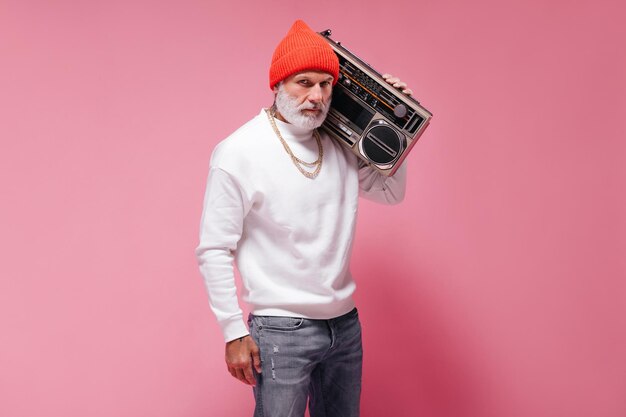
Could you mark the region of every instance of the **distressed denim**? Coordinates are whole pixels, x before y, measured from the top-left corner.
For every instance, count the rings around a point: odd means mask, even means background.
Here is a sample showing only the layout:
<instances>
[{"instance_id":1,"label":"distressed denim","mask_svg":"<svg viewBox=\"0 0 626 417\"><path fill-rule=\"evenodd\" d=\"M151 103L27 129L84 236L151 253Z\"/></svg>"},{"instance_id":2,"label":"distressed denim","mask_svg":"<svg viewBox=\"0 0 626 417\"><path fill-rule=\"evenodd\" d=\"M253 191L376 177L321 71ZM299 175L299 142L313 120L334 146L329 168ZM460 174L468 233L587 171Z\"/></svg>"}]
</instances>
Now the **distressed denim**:
<instances>
[{"instance_id":1,"label":"distressed denim","mask_svg":"<svg viewBox=\"0 0 626 417\"><path fill-rule=\"evenodd\" d=\"M249 315L250 333L260 349L262 365L262 374L255 373L257 383L253 390L256 402L254 417L303 417L308 398L310 417L358 417L361 388L362 364L362 354L361 331L357 310L355 309L345 315L329 320L317 320L288 317L260 316Z\"/></svg>"}]
</instances>

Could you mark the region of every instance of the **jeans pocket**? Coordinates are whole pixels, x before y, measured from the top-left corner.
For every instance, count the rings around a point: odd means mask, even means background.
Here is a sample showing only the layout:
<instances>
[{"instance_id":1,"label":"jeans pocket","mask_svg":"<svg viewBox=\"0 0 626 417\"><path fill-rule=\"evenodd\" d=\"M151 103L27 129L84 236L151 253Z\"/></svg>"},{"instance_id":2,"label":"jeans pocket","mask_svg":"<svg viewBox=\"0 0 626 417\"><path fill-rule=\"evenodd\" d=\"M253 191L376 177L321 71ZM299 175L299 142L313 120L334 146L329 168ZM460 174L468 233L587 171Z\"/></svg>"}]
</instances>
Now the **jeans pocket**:
<instances>
[{"instance_id":1,"label":"jeans pocket","mask_svg":"<svg viewBox=\"0 0 626 417\"><path fill-rule=\"evenodd\" d=\"M285 332L294 331L302 327L305 319L296 317L288 317L266 316L255 316L254 319L259 329L272 330Z\"/></svg>"}]
</instances>

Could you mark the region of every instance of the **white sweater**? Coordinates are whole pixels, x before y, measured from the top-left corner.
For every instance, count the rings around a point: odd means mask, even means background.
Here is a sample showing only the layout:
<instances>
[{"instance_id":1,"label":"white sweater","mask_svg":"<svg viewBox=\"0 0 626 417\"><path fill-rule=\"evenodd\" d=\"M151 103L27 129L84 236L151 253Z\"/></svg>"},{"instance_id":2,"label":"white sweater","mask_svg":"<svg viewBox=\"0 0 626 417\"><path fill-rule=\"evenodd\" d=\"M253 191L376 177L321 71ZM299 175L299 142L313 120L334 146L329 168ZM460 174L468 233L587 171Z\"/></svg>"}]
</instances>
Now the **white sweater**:
<instances>
[{"instance_id":1,"label":"white sweater","mask_svg":"<svg viewBox=\"0 0 626 417\"><path fill-rule=\"evenodd\" d=\"M200 230L200 242L195 254L208 292L211 307L221 327L225 340L229 341L248 334L237 297L233 265L235 260L243 282L242 297L256 315L290 316L319 319L329 319L349 312L355 306L352 297L355 287L349 268L359 195L387 204L399 203L404 197L406 172L404 166L392 177L385 177L365 165L360 168L356 157L321 131L324 154L321 171L315 179L306 178L298 171L273 130L264 110L258 115L216 146L211 159ZM304 161L315 161L318 155L318 148L311 131L276 120L281 133L294 154Z\"/></svg>"}]
</instances>

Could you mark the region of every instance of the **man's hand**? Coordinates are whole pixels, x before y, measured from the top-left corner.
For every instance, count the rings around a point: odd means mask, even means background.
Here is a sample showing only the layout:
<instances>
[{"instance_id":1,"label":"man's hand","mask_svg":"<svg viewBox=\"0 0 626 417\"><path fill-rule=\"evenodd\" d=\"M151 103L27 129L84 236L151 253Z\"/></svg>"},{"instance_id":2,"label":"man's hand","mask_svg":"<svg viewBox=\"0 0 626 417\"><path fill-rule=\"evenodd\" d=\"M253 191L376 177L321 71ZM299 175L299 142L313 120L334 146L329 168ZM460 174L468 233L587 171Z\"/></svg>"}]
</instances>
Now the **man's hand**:
<instances>
[{"instance_id":1,"label":"man's hand","mask_svg":"<svg viewBox=\"0 0 626 417\"><path fill-rule=\"evenodd\" d=\"M225 352L225 358L228 370L232 376L238 379L243 383L254 386L256 383L252 369L253 365L257 373L261 373L261 363L259 349L253 339L249 335L226 343Z\"/></svg>"},{"instance_id":2,"label":"man's hand","mask_svg":"<svg viewBox=\"0 0 626 417\"><path fill-rule=\"evenodd\" d=\"M398 77L394 77L393 75L389 74L383 74L382 76L385 81L395 87L401 90L404 94L409 95L413 93L411 89L408 88L406 83L402 82Z\"/></svg>"}]
</instances>

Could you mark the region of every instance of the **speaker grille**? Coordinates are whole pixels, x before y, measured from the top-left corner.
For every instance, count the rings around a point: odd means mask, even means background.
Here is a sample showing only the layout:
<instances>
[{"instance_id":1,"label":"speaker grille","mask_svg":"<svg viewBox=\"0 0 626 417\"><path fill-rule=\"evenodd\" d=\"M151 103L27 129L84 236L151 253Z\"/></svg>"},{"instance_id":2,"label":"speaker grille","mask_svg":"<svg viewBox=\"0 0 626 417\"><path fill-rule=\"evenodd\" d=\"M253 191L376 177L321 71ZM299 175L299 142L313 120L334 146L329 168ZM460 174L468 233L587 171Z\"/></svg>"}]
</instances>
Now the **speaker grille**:
<instances>
[{"instance_id":1,"label":"speaker grille","mask_svg":"<svg viewBox=\"0 0 626 417\"><path fill-rule=\"evenodd\" d=\"M391 163L398 158L403 148L403 139L395 130L388 126L380 124L369 129L363 138L361 143L363 154L373 162L377 164L387 164Z\"/></svg>"}]
</instances>

